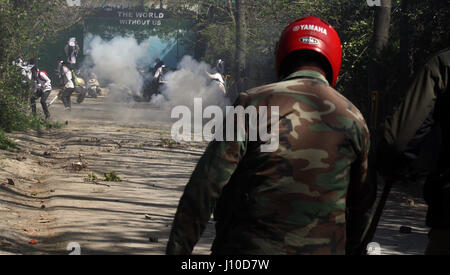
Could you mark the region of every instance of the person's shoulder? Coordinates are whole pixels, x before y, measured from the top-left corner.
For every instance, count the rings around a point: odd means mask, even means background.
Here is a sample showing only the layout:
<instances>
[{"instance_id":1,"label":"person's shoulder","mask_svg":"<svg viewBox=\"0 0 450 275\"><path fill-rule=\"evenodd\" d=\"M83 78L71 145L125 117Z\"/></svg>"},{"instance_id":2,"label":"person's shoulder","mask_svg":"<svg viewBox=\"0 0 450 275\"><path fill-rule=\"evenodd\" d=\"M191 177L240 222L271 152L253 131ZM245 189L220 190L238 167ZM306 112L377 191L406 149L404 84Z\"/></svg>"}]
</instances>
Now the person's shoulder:
<instances>
[{"instance_id":1,"label":"person's shoulder","mask_svg":"<svg viewBox=\"0 0 450 275\"><path fill-rule=\"evenodd\" d=\"M446 48L433 54L426 59L425 62L422 67L424 71L431 71L439 69L439 68L448 67L450 66L450 48Z\"/></svg>"},{"instance_id":2,"label":"person's shoulder","mask_svg":"<svg viewBox=\"0 0 450 275\"><path fill-rule=\"evenodd\" d=\"M441 68L446 68L447 71L450 66L450 47L439 52L438 53L436 56L438 60L437 62L440 69Z\"/></svg>"},{"instance_id":3,"label":"person's shoulder","mask_svg":"<svg viewBox=\"0 0 450 275\"><path fill-rule=\"evenodd\" d=\"M310 103L313 101L322 101L326 100L333 101L341 101L344 99L340 97L333 98L332 94L338 94L338 92L325 83L311 79L291 79L268 84L256 87L249 90L244 93L248 97L261 99L264 98L273 101L283 100L282 98L287 97L294 101L307 101Z\"/></svg>"},{"instance_id":4,"label":"person's shoulder","mask_svg":"<svg viewBox=\"0 0 450 275\"><path fill-rule=\"evenodd\" d=\"M433 58L443 59L448 61L450 58L450 48L446 48L444 49L443 49L434 54L432 57Z\"/></svg>"},{"instance_id":5,"label":"person's shoulder","mask_svg":"<svg viewBox=\"0 0 450 275\"><path fill-rule=\"evenodd\" d=\"M245 92L247 95L252 97L267 96L277 93L287 92L291 91L295 91L295 89L290 89L293 87L290 87L289 82L291 81L279 81L281 82L276 82L263 85L256 87L250 89Z\"/></svg>"}]
</instances>

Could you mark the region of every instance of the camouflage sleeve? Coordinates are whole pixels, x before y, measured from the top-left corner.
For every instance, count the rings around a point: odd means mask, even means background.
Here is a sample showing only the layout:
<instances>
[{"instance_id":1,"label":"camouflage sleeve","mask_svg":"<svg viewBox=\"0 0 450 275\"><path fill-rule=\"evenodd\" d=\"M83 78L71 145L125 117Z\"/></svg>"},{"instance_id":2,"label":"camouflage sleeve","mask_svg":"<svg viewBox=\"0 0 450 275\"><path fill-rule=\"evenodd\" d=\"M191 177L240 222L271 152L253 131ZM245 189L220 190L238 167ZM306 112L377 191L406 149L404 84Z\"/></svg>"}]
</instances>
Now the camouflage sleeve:
<instances>
[{"instance_id":1,"label":"camouflage sleeve","mask_svg":"<svg viewBox=\"0 0 450 275\"><path fill-rule=\"evenodd\" d=\"M372 212L376 198L376 181L371 180L368 174L368 170L370 143L370 135L366 124L363 120L359 126L355 124L353 132L356 134L354 145L354 149L357 153L357 160L352 164L351 169L350 181L348 190L347 205L347 233L346 254L357 254L361 251L364 239L370 225L372 217Z\"/></svg>"},{"instance_id":2,"label":"camouflage sleeve","mask_svg":"<svg viewBox=\"0 0 450 275\"><path fill-rule=\"evenodd\" d=\"M212 141L199 161L188 183L180 200L173 224L166 250L166 254L191 254L194 247L201 236L210 218L223 188L228 182L246 151L247 143L247 139L238 142L235 138L235 141ZM239 105L239 99L234 105Z\"/></svg>"}]
</instances>

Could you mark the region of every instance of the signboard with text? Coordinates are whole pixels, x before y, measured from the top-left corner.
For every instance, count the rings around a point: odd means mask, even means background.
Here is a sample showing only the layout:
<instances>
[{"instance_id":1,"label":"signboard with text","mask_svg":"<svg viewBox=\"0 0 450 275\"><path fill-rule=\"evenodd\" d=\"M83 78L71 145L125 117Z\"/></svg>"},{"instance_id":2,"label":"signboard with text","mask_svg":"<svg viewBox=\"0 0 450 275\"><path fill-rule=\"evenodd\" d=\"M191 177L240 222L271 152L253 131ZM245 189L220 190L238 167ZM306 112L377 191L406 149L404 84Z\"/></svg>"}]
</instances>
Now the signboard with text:
<instances>
[{"instance_id":1,"label":"signboard with text","mask_svg":"<svg viewBox=\"0 0 450 275\"><path fill-rule=\"evenodd\" d=\"M119 36L133 36L139 43L151 41L151 47L150 51L161 53L160 59L174 68L185 54L193 55L194 42L192 28L196 24L193 19L176 16L165 10L161 9L150 9L143 7L137 8L110 8L96 9L84 22L84 30L83 47L85 55L89 55L89 44L93 37L98 36L105 40L109 40Z\"/></svg>"}]
</instances>

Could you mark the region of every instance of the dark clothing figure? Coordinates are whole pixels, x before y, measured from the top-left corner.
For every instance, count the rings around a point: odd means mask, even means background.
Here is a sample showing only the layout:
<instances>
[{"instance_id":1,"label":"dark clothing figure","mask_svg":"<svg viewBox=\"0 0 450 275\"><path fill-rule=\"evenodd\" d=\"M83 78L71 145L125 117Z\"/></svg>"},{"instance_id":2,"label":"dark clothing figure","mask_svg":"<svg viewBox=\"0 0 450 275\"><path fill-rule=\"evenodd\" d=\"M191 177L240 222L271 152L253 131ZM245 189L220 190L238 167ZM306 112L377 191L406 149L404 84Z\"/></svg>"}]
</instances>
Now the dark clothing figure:
<instances>
[{"instance_id":1,"label":"dark clothing figure","mask_svg":"<svg viewBox=\"0 0 450 275\"><path fill-rule=\"evenodd\" d=\"M58 86L59 88L64 87L64 79L62 67L63 67L63 62L64 62L62 58L58 58L56 70L55 71L58 78Z\"/></svg>"},{"instance_id":2,"label":"dark clothing figure","mask_svg":"<svg viewBox=\"0 0 450 275\"><path fill-rule=\"evenodd\" d=\"M150 101L153 94L158 94L161 83L162 78L164 73L162 68L165 67L164 62L158 58L155 60L155 64L154 66L150 68L149 72L151 73L152 77L147 83L144 87L143 92L143 98L148 101Z\"/></svg>"},{"instance_id":3,"label":"dark clothing figure","mask_svg":"<svg viewBox=\"0 0 450 275\"><path fill-rule=\"evenodd\" d=\"M61 99L63 102L64 106L66 109L67 110L71 110L71 97L73 93L76 90L73 88L64 88L64 89L61 94Z\"/></svg>"},{"instance_id":4,"label":"dark clothing figure","mask_svg":"<svg viewBox=\"0 0 450 275\"><path fill-rule=\"evenodd\" d=\"M46 119L49 119L50 117L50 113L46 102L51 92L50 90L43 91L42 89L37 89L35 93L32 94L30 99L32 111L32 112L35 116L37 112L36 109L36 101L39 97L40 98L40 102Z\"/></svg>"},{"instance_id":5,"label":"dark clothing figure","mask_svg":"<svg viewBox=\"0 0 450 275\"><path fill-rule=\"evenodd\" d=\"M152 74L153 76L159 68L164 65L164 62L162 60L158 59L156 59L155 64L153 67L153 68L150 69L150 71Z\"/></svg>"},{"instance_id":6,"label":"dark clothing figure","mask_svg":"<svg viewBox=\"0 0 450 275\"><path fill-rule=\"evenodd\" d=\"M450 49L446 49L432 56L415 76L404 99L391 117L386 120L384 138L378 153L379 169L383 175L396 177L398 172L406 169L405 167L417 157L421 144L433 129L439 131L441 143L439 153L436 157L438 165L430 174L424 188L424 198L429 206L426 221L427 226L431 227L429 247L427 254L450 254L450 121L450 93L449 89L450 67ZM442 248L435 249L436 245Z\"/></svg>"},{"instance_id":7,"label":"dark clothing figure","mask_svg":"<svg viewBox=\"0 0 450 275\"><path fill-rule=\"evenodd\" d=\"M166 81L165 77L169 70L169 68L163 64L157 69L153 77L151 84L151 88L152 92L151 94L157 94L161 93L161 86L165 84L167 82Z\"/></svg>"},{"instance_id":8,"label":"dark clothing figure","mask_svg":"<svg viewBox=\"0 0 450 275\"><path fill-rule=\"evenodd\" d=\"M80 49L77 42L75 38L73 38L73 37L69 39L64 49L66 56L66 60L68 64L67 64L70 69L75 69L75 68L77 61L77 57L79 53Z\"/></svg>"}]
</instances>

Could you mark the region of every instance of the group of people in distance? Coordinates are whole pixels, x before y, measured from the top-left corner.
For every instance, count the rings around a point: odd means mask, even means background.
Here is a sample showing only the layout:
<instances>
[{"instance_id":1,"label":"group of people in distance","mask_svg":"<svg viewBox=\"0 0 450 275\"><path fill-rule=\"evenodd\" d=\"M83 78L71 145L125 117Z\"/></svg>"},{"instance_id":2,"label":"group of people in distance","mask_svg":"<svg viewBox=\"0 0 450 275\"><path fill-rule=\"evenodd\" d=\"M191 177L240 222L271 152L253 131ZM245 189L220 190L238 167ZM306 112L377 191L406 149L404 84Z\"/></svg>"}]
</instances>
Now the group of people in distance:
<instances>
[{"instance_id":1,"label":"group of people in distance","mask_svg":"<svg viewBox=\"0 0 450 275\"><path fill-rule=\"evenodd\" d=\"M39 69L34 58L30 59L28 62L24 61L20 58L19 58L12 63L21 68L22 80L24 86L24 90L30 93L29 96L33 115L36 115L36 100L40 98L40 101L46 120L50 119L50 114L47 102L47 100L52 90L52 80L47 72ZM74 71L77 61L77 57L79 53L80 49L75 38L71 37L67 42L64 49L66 55L66 59L58 58L57 72L58 76L62 83L63 88L60 97L67 111L71 109L71 96L74 91L75 86L74 81Z\"/></svg>"}]
</instances>

